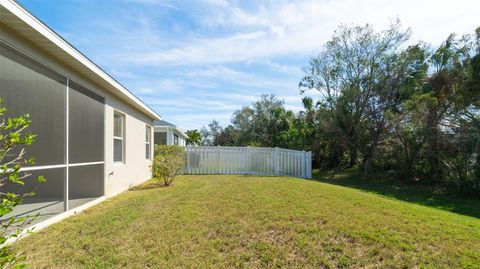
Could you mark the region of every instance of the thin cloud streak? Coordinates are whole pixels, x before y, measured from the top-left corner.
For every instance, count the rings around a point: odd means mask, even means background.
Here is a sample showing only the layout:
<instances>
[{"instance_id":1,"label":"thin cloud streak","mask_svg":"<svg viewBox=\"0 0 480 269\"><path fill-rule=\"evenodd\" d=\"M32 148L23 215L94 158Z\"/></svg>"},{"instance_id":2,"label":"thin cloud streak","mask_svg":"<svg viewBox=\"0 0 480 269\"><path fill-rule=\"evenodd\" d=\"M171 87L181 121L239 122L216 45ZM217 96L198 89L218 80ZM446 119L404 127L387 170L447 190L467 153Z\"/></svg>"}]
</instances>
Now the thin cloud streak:
<instances>
[{"instance_id":1,"label":"thin cloud streak","mask_svg":"<svg viewBox=\"0 0 480 269\"><path fill-rule=\"evenodd\" d=\"M183 65L216 64L242 62L250 60L262 60L294 54L309 55L319 50L322 44L326 42L339 24L363 24L370 23L379 28L388 24L389 20L397 17L401 19L406 27L414 27L414 39L422 38L431 43L440 43L451 32L460 31L465 32L472 31L477 25L470 19L480 12L480 4L476 1L465 1L464 5L473 7L466 10L458 8L458 4L452 5L451 1L416 1L388 2L377 0L368 0L360 1L349 0L345 1L325 1L319 2L303 1L284 4L276 2L267 7L262 5L252 12L248 12L237 6L227 5L217 8L213 15L208 16L207 22L203 22L206 27L220 28L225 27L233 27L233 33L218 37L197 37L185 40L186 45L163 49L152 48L142 52L115 55L120 62L147 65L165 65L174 66ZM432 27L443 23L447 18L450 23L439 31ZM371 7L375 7L375 13L372 12ZM410 8L413 3L417 8ZM425 13L425 9L433 11Z\"/></svg>"}]
</instances>

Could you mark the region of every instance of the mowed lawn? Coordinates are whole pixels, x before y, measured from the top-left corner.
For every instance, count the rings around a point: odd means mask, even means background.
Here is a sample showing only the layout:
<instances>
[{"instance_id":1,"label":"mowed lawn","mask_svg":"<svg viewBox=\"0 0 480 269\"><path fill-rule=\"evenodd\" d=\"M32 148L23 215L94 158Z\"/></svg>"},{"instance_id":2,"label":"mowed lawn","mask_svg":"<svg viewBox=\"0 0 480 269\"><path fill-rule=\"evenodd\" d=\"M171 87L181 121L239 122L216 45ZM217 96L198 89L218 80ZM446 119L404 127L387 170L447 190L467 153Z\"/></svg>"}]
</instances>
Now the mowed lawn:
<instances>
[{"instance_id":1,"label":"mowed lawn","mask_svg":"<svg viewBox=\"0 0 480 269\"><path fill-rule=\"evenodd\" d=\"M355 189L308 180L281 177L219 176L179 176L172 187L156 187L151 182L140 188L126 192L80 214L30 236L16 243L15 249L26 253L28 268L200 268L430 268L480 268L480 219L389 198Z\"/></svg>"}]
</instances>

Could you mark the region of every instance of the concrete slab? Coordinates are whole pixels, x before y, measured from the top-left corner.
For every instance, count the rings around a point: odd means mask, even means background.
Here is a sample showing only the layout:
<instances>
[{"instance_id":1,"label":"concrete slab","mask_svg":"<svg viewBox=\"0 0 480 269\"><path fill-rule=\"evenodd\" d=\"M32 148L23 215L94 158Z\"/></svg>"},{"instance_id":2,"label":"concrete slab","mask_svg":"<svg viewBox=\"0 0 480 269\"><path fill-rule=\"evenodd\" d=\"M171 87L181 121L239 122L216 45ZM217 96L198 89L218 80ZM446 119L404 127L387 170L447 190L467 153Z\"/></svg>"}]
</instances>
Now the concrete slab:
<instances>
[{"instance_id":1,"label":"concrete slab","mask_svg":"<svg viewBox=\"0 0 480 269\"><path fill-rule=\"evenodd\" d=\"M0 222L1 222L14 216L20 217L31 216L37 216L28 226L34 225L38 223L42 222L59 214L64 213L63 202L63 197L48 197L44 198L40 197L30 197L25 199L21 205L16 206L12 212L0 218ZM93 201L99 197L87 197L85 198L73 198L69 200L69 208L73 209L87 203Z\"/></svg>"}]
</instances>

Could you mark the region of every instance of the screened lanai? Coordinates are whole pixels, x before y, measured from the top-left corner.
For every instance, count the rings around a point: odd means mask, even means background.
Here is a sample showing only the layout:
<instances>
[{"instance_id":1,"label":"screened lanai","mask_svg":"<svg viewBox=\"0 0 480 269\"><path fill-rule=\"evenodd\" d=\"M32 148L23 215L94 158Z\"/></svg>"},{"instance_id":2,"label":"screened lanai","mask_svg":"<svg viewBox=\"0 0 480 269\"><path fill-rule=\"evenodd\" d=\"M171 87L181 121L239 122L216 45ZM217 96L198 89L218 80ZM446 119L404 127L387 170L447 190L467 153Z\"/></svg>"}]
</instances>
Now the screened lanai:
<instances>
[{"instance_id":1,"label":"screened lanai","mask_svg":"<svg viewBox=\"0 0 480 269\"><path fill-rule=\"evenodd\" d=\"M25 114L29 114L32 122L26 131L36 134L35 143L26 149L26 157L33 156L36 160L34 165L30 165L21 170L32 174L25 181L25 186L10 184L2 186L2 192L24 193L34 191L36 195L28 198L9 215L3 217L2 221L13 215L22 216L39 214L37 222L76 207L104 195L104 98L62 74L21 52L4 42L0 40L0 96L4 101L3 106L8 109L4 117L14 117ZM43 183L36 182L34 178L40 175L44 176L47 181Z\"/></svg>"}]
</instances>

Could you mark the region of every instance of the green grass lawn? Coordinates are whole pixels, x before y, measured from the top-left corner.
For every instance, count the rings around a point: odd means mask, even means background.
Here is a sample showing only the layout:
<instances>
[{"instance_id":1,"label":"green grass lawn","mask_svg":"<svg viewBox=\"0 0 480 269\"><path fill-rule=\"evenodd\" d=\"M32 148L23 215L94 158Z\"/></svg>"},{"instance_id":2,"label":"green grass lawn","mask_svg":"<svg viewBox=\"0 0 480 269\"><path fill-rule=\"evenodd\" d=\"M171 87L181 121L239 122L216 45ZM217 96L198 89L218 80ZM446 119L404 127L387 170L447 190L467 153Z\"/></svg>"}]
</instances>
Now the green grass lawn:
<instances>
[{"instance_id":1,"label":"green grass lawn","mask_svg":"<svg viewBox=\"0 0 480 269\"><path fill-rule=\"evenodd\" d=\"M428 206L478 218L480 218L480 197L469 196L452 192L447 192L439 193L430 186L423 185L419 182L403 183L394 177L383 174L373 174L366 180L362 180L359 175L359 172L354 169L334 172L330 170L324 171L314 170L313 176L317 180L327 183L358 189L388 197L395 199Z\"/></svg>"},{"instance_id":2,"label":"green grass lawn","mask_svg":"<svg viewBox=\"0 0 480 269\"><path fill-rule=\"evenodd\" d=\"M436 208L408 202L366 191L316 181L277 177L229 176L179 176L171 188L156 187L151 183L117 196L80 214L21 240L14 248L27 254L28 268L106 268L111 267L146 268L270 268L279 267L302 268L423 268L480 268L480 219Z\"/></svg>"}]
</instances>

